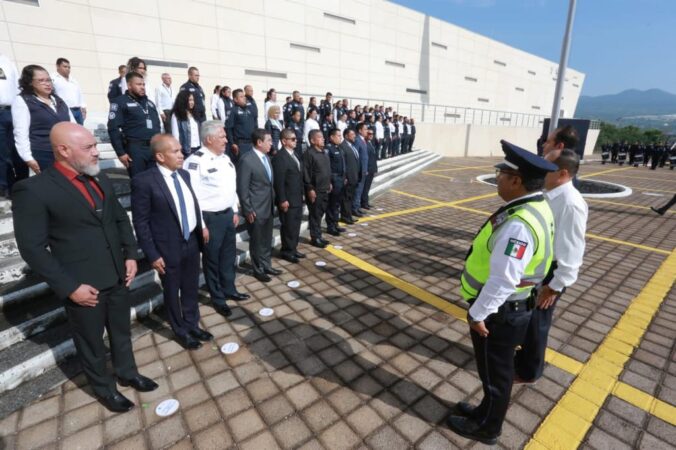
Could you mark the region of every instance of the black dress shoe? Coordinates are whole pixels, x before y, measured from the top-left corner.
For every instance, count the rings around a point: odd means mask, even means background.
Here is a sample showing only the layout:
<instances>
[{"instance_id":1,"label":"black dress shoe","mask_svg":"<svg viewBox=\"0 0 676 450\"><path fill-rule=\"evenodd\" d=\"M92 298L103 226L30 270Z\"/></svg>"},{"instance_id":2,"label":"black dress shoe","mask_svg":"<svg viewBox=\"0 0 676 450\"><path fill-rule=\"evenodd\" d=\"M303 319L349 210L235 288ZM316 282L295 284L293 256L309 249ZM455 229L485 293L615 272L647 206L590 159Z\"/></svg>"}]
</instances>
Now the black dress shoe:
<instances>
[{"instance_id":1,"label":"black dress shoe","mask_svg":"<svg viewBox=\"0 0 676 450\"><path fill-rule=\"evenodd\" d=\"M367 206L362 205L361 208L363 209L370 210L371 208L371 206L369 205L365 205Z\"/></svg>"},{"instance_id":2,"label":"black dress shoe","mask_svg":"<svg viewBox=\"0 0 676 450\"><path fill-rule=\"evenodd\" d=\"M323 238L319 238L316 240L322 243L327 246L327 245L331 244L329 243L331 242Z\"/></svg>"},{"instance_id":3,"label":"black dress shoe","mask_svg":"<svg viewBox=\"0 0 676 450\"><path fill-rule=\"evenodd\" d=\"M207 331L199 328L190 331L191 335L199 340L204 342L213 340L213 335Z\"/></svg>"},{"instance_id":4,"label":"black dress shoe","mask_svg":"<svg viewBox=\"0 0 676 450\"><path fill-rule=\"evenodd\" d=\"M320 248L326 248L326 244L322 241L320 240L316 240L312 239L310 243L312 246Z\"/></svg>"},{"instance_id":5,"label":"black dress shoe","mask_svg":"<svg viewBox=\"0 0 676 450\"><path fill-rule=\"evenodd\" d=\"M177 334L176 338L177 342L183 346L184 348L189 349L191 350L200 348L202 345L200 341L193 337L189 335L183 336L178 336Z\"/></svg>"},{"instance_id":6,"label":"black dress shoe","mask_svg":"<svg viewBox=\"0 0 676 450\"><path fill-rule=\"evenodd\" d=\"M655 212L660 215L664 215L665 213L665 211L660 208L660 209L652 207L651 206L651 210Z\"/></svg>"},{"instance_id":7,"label":"black dress shoe","mask_svg":"<svg viewBox=\"0 0 676 450\"><path fill-rule=\"evenodd\" d=\"M340 222L344 223L348 225L356 224L354 223L358 222L358 220L353 218L342 218L344 219L340 219Z\"/></svg>"},{"instance_id":8,"label":"black dress shoe","mask_svg":"<svg viewBox=\"0 0 676 450\"><path fill-rule=\"evenodd\" d=\"M487 445L495 445L500 434L490 434L480 429L479 425L471 419L459 416L450 416L446 422L451 430L463 437L481 442Z\"/></svg>"},{"instance_id":9,"label":"black dress shoe","mask_svg":"<svg viewBox=\"0 0 676 450\"><path fill-rule=\"evenodd\" d=\"M265 269L265 274L269 275L273 275L275 276L279 275L283 273L283 270L272 268L267 268L269 269Z\"/></svg>"},{"instance_id":10,"label":"black dress shoe","mask_svg":"<svg viewBox=\"0 0 676 450\"><path fill-rule=\"evenodd\" d=\"M285 255L280 258L292 263L297 263L300 261L299 258L294 255Z\"/></svg>"},{"instance_id":11,"label":"black dress shoe","mask_svg":"<svg viewBox=\"0 0 676 450\"><path fill-rule=\"evenodd\" d=\"M250 295L245 293L236 292L236 293L230 295L226 295L226 299L237 301L241 301L246 300L250 298Z\"/></svg>"},{"instance_id":12,"label":"black dress shoe","mask_svg":"<svg viewBox=\"0 0 676 450\"><path fill-rule=\"evenodd\" d=\"M337 231L341 233L347 231L347 229L343 227L339 227L338 226Z\"/></svg>"},{"instance_id":13,"label":"black dress shoe","mask_svg":"<svg viewBox=\"0 0 676 450\"><path fill-rule=\"evenodd\" d=\"M457 403L456 403L453 410L453 414L465 417L470 417L476 408L470 404L466 402L459 402Z\"/></svg>"},{"instance_id":14,"label":"black dress shoe","mask_svg":"<svg viewBox=\"0 0 676 450\"><path fill-rule=\"evenodd\" d=\"M232 315L232 310L226 305L214 305L214 310L218 313L225 317L228 317Z\"/></svg>"},{"instance_id":15,"label":"black dress shoe","mask_svg":"<svg viewBox=\"0 0 676 450\"><path fill-rule=\"evenodd\" d=\"M111 395L104 397L99 397L100 402L108 409L113 412L126 412L130 410L134 407L134 403L117 391Z\"/></svg>"},{"instance_id":16,"label":"black dress shoe","mask_svg":"<svg viewBox=\"0 0 676 450\"><path fill-rule=\"evenodd\" d=\"M329 235L336 236L340 236L340 232L337 230L327 230L327 232Z\"/></svg>"},{"instance_id":17,"label":"black dress shoe","mask_svg":"<svg viewBox=\"0 0 676 450\"><path fill-rule=\"evenodd\" d=\"M269 282L272 280L270 276L265 273L254 273L253 275L258 281L265 282Z\"/></svg>"},{"instance_id":18,"label":"black dress shoe","mask_svg":"<svg viewBox=\"0 0 676 450\"><path fill-rule=\"evenodd\" d=\"M352 211L352 216L361 217L363 217L363 214L359 211Z\"/></svg>"},{"instance_id":19,"label":"black dress shoe","mask_svg":"<svg viewBox=\"0 0 676 450\"><path fill-rule=\"evenodd\" d=\"M306 258L306 256L305 254L295 250L294 255L295 256L300 259Z\"/></svg>"},{"instance_id":20,"label":"black dress shoe","mask_svg":"<svg viewBox=\"0 0 676 450\"><path fill-rule=\"evenodd\" d=\"M125 379L119 378L118 381L121 386L131 386L136 390L142 392L149 392L154 390L158 388L158 384L149 378L138 374L136 376L130 379Z\"/></svg>"}]
</instances>

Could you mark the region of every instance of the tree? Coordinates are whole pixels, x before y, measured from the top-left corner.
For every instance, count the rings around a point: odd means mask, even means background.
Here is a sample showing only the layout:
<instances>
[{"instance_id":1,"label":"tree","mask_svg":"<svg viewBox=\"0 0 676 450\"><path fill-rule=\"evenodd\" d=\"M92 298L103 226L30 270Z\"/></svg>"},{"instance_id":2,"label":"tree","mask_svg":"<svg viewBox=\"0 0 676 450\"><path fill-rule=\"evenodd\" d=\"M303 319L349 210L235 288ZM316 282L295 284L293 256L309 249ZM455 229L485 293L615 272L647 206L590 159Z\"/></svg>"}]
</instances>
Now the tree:
<instances>
[{"instance_id":1,"label":"tree","mask_svg":"<svg viewBox=\"0 0 676 450\"><path fill-rule=\"evenodd\" d=\"M662 131L658 129L649 129L645 130L631 125L623 127L618 127L609 123L601 122L600 133L595 146L594 151L600 151L602 145L608 144L612 144L616 142L622 143L626 141L632 144L636 142L643 144L655 143L665 141L666 137Z\"/></svg>"}]
</instances>

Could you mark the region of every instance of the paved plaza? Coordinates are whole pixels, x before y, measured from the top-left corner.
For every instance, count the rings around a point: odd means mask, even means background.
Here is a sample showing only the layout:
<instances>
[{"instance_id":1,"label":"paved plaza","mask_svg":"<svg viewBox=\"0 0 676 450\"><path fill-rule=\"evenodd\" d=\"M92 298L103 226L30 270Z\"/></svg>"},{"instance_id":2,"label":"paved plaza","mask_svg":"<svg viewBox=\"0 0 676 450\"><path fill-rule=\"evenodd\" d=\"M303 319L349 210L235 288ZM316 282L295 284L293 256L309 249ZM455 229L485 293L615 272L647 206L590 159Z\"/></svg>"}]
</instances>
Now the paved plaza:
<instances>
[{"instance_id":1,"label":"paved plaza","mask_svg":"<svg viewBox=\"0 0 676 450\"><path fill-rule=\"evenodd\" d=\"M301 244L308 257L297 264L273 260L285 273L266 285L245 274L237 279L242 291L252 294L252 300L233 306L234 314L228 320L215 313L205 297L201 306L202 326L217 337L197 351L184 351L174 340L160 312L135 327L135 350L140 372L155 379L161 387L150 394L121 389L138 407L125 414L110 414L92 396L81 374L50 391L37 401L0 420L0 448L57 448L67 450L83 448L140 449L180 448L265 450L278 448L327 449L436 449L485 447L451 433L443 422L451 405L459 401L477 402L482 396L458 285L464 257L476 231L501 202L494 187L476 181L475 176L492 173L496 158L444 158L376 198L370 216L360 221L324 250ZM592 162L582 167L582 177L621 183L634 189L631 197L610 199L587 199L590 209L585 260L578 282L559 300L551 333L545 376L533 386L516 386L498 446L507 449L579 448L620 450L625 448L668 449L676 442L676 294L672 285L676 272L676 209L661 217L648 209L665 203L676 191L676 172L612 166ZM180 401L179 411L165 419L155 414L156 405L170 397ZM241 346L233 355L222 355L219 348L230 341ZM269 318L258 313L264 306L275 310ZM300 282L298 289L286 286L292 279Z\"/></svg>"}]
</instances>

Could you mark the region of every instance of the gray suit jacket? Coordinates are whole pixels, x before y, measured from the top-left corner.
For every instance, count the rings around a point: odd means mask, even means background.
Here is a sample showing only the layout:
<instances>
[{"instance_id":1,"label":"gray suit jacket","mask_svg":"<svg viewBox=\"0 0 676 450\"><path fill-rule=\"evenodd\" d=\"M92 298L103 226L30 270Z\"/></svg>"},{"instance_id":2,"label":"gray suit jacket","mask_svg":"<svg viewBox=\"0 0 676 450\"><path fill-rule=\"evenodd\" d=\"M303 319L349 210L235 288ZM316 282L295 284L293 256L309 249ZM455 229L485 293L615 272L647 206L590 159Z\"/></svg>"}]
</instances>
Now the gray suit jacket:
<instances>
[{"instance_id":1,"label":"gray suit jacket","mask_svg":"<svg viewBox=\"0 0 676 450\"><path fill-rule=\"evenodd\" d=\"M241 213L246 216L249 212L255 212L257 217L261 219L266 219L272 216L273 212L274 187L273 186L274 177L271 160L267 156L271 174L272 180L269 178L265 168L258 155L256 149L241 156L237 166L237 192L241 207Z\"/></svg>"}]
</instances>

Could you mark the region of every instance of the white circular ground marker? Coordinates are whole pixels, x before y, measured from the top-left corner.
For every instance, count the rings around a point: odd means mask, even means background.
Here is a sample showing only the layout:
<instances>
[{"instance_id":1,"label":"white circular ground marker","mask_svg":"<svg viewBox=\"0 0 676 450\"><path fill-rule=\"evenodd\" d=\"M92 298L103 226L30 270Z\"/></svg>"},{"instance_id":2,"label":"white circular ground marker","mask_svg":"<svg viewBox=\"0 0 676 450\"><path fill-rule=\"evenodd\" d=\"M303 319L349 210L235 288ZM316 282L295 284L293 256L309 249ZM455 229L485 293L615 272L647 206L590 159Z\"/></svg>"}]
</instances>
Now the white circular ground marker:
<instances>
[{"instance_id":1,"label":"white circular ground marker","mask_svg":"<svg viewBox=\"0 0 676 450\"><path fill-rule=\"evenodd\" d=\"M660 197L662 197L665 195L663 194L648 192L643 192L644 195Z\"/></svg>"},{"instance_id":2,"label":"white circular ground marker","mask_svg":"<svg viewBox=\"0 0 676 450\"><path fill-rule=\"evenodd\" d=\"M376 208L376 211L382 211L385 209L381 208Z\"/></svg>"},{"instance_id":3,"label":"white circular ground marker","mask_svg":"<svg viewBox=\"0 0 676 450\"><path fill-rule=\"evenodd\" d=\"M344 247L340 245L334 245L334 248L340 250Z\"/></svg>"},{"instance_id":4,"label":"white circular ground marker","mask_svg":"<svg viewBox=\"0 0 676 450\"><path fill-rule=\"evenodd\" d=\"M264 317L268 317L273 315L274 314L274 310L271 308L262 308L259 312L260 315Z\"/></svg>"},{"instance_id":5,"label":"white circular ground marker","mask_svg":"<svg viewBox=\"0 0 676 450\"><path fill-rule=\"evenodd\" d=\"M315 264L318 267L324 267L328 264L324 261L316 261Z\"/></svg>"},{"instance_id":6,"label":"white circular ground marker","mask_svg":"<svg viewBox=\"0 0 676 450\"><path fill-rule=\"evenodd\" d=\"M356 237L357 235L357 233L351 232L352 233L348 233L348 237Z\"/></svg>"},{"instance_id":7,"label":"white circular ground marker","mask_svg":"<svg viewBox=\"0 0 676 450\"><path fill-rule=\"evenodd\" d=\"M361 223L360 225L364 227L368 227L370 225L367 223Z\"/></svg>"},{"instance_id":8,"label":"white circular ground marker","mask_svg":"<svg viewBox=\"0 0 676 450\"><path fill-rule=\"evenodd\" d=\"M239 344L234 342L228 342L221 347L221 352L226 355L233 354L239 350Z\"/></svg>"},{"instance_id":9,"label":"white circular ground marker","mask_svg":"<svg viewBox=\"0 0 676 450\"><path fill-rule=\"evenodd\" d=\"M299 287L300 286L300 282L295 280L291 281L290 280L287 284L287 286L294 289Z\"/></svg>"},{"instance_id":10,"label":"white circular ground marker","mask_svg":"<svg viewBox=\"0 0 676 450\"><path fill-rule=\"evenodd\" d=\"M157 415L161 417L165 417L169 416L173 414L178 410L179 406L179 401L175 399L168 399L163 401L156 407L155 411Z\"/></svg>"}]
</instances>

